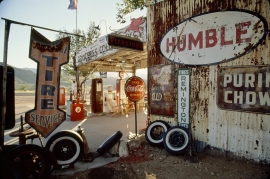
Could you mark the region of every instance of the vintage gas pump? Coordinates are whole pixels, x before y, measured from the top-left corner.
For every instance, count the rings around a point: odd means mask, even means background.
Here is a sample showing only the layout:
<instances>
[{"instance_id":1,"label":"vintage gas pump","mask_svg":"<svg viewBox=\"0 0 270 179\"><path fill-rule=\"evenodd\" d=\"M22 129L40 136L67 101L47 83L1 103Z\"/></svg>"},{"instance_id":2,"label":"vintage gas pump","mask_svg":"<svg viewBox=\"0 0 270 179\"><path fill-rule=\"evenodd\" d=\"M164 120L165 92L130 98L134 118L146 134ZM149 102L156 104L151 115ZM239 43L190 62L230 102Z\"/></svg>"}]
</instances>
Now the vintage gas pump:
<instances>
[{"instance_id":1,"label":"vintage gas pump","mask_svg":"<svg viewBox=\"0 0 270 179\"><path fill-rule=\"evenodd\" d=\"M92 83L91 96L91 107L92 113L102 113L103 111L103 86L102 79L100 78L95 78L97 79L92 79Z\"/></svg>"},{"instance_id":2,"label":"vintage gas pump","mask_svg":"<svg viewBox=\"0 0 270 179\"><path fill-rule=\"evenodd\" d=\"M123 72L119 72L119 75L120 79L117 79L116 84L116 99L117 105L120 105L122 100L125 99L126 99L125 89L125 85L126 81L125 79L122 79L124 75L124 73Z\"/></svg>"}]
</instances>

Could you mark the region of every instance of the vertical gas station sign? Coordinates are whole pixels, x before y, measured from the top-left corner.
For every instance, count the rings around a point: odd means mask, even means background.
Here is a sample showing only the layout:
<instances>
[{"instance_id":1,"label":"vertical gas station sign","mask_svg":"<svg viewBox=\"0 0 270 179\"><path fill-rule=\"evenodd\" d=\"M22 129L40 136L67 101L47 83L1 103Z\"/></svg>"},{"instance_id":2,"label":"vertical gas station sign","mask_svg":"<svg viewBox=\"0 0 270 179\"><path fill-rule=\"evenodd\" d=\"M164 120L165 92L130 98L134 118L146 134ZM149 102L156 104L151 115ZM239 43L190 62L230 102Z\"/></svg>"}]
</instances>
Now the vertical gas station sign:
<instances>
[{"instance_id":1,"label":"vertical gas station sign","mask_svg":"<svg viewBox=\"0 0 270 179\"><path fill-rule=\"evenodd\" d=\"M178 122L179 126L182 126L186 128L189 128L190 120L190 69L186 68L181 68L183 69L179 69L178 74Z\"/></svg>"},{"instance_id":2,"label":"vertical gas station sign","mask_svg":"<svg viewBox=\"0 0 270 179\"><path fill-rule=\"evenodd\" d=\"M69 56L70 38L68 37L52 42L43 36L38 32L32 28L31 32L30 43L29 56L33 61L37 62L37 77L36 81L35 104L35 108L25 113L25 120L28 124L39 132L45 138L59 126L66 118L66 113L62 110L58 108L58 106L60 83L59 84L60 78L61 66L69 62Z\"/></svg>"}]
</instances>

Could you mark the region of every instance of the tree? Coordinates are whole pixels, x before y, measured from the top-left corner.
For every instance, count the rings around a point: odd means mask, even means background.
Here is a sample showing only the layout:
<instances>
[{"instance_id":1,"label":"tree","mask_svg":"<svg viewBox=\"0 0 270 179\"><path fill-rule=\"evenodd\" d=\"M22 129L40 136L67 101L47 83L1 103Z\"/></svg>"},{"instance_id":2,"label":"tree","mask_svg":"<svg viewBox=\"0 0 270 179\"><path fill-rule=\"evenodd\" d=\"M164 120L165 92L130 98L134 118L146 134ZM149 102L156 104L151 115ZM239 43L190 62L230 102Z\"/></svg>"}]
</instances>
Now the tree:
<instances>
[{"instance_id":1,"label":"tree","mask_svg":"<svg viewBox=\"0 0 270 179\"><path fill-rule=\"evenodd\" d=\"M70 36L70 48L69 59L70 59L68 64L63 65L61 70L65 75L69 76L69 82L73 82L70 78L71 76L75 77L76 75L75 65L73 59L75 58L75 54L81 50L82 48L86 47L95 42L100 35L100 32L96 29L95 28L95 23L91 22L90 22L89 26L86 32L80 29L76 30L72 30L74 31L71 33L77 34L82 36L83 37L74 36ZM86 81L89 77L91 72L87 71L80 71L79 74L80 77L83 77L83 80L80 82L78 90L78 96L84 97L82 96L85 96L80 94L84 94L84 89L82 89ZM69 36L66 31L64 28L64 30L56 35L56 40L59 39Z\"/></svg>"},{"instance_id":2,"label":"tree","mask_svg":"<svg viewBox=\"0 0 270 179\"><path fill-rule=\"evenodd\" d=\"M123 0L123 3L117 3L117 9L118 11L116 16L117 22L121 23L125 23L126 21L127 20L123 17L131 12L138 9L143 10L148 5L151 0Z\"/></svg>"}]
</instances>

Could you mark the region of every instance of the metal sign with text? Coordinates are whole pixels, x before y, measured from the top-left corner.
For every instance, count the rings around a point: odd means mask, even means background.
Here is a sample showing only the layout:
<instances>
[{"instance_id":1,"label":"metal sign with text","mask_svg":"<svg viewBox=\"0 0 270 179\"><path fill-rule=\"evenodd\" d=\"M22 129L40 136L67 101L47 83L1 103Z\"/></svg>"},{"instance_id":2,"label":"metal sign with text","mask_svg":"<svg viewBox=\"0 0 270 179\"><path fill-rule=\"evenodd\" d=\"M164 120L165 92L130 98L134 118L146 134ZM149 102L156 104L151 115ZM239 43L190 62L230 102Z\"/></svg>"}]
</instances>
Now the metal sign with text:
<instances>
[{"instance_id":1,"label":"metal sign with text","mask_svg":"<svg viewBox=\"0 0 270 179\"><path fill-rule=\"evenodd\" d=\"M125 90L126 96L127 96L129 100L134 102L138 101L143 98L146 90L145 82L140 77L134 76L132 77L130 77L126 82L125 86Z\"/></svg>"},{"instance_id":2,"label":"metal sign with text","mask_svg":"<svg viewBox=\"0 0 270 179\"><path fill-rule=\"evenodd\" d=\"M113 35L109 34L108 37L108 44L113 47L123 49L135 50L139 51L143 51L143 42L142 42L138 39L132 38L125 36Z\"/></svg>"},{"instance_id":3,"label":"metal sign with text","mask_svg":"<svg viewBox=\"0 0 270 179\"><path fill-rule=\"evenodd\" d=\"M76 54L76 66L79 66L98 59L103 58L106 56L113 54L119 51L121 49L115 49L111 47L108 43L108 34L97 39L97 41L90 45L84 48ZM145 18L141 17L137 18L132 18L131 21L130 25L127 26L114 32L114 34L121 36L139 39L140 41L145 42L146 42L146 23Z\"/></svg>"},{"instance_id":4,"label":"metal sign with text","mask_svg":"<svg viewBox=\"0 0 270 179\"><path fill-rule=\"evenodd\" d=\"M174 115L175 101L173 100L174 94L174 90L172 72L172 66L170 65L158 65L150 67L149 68L149 74L150 78L149 79L152 85L150 87L150 102L151 114L166 116L170 116L173 117Z\"/></svg>"},{"instance_id":5,"label":"metal sign with text","mask_svg":"<svg viewBox=\"0 0 270 179\"><path fill-rule=\"evenodd\" d=\"M29 56L33 61L37 62L37 77L36 82L35 103L35 108L25 113L25 120L28 124L39 132L45 138L57 128L66 118L66 112L58 108L58 106L60 83L59 84L60 78L61 66L69 61L70 38L68 37L52 42L50 41L38 32L32 28L31 32L30 43Z\"/></svg>"},{"instance_id":6,"label":"metal sign with text","mask_svg":"<svg viewBox=\"0 0 270 179\"><path fill-rule=\"evenodd\" d=\"M226 110L232 110L250 112L259 113L270 114L270 66L249 66L247 67L224 67L220 68L218 75L218 87L217 104L219 108Z\"/></svg>"},{"instance_id":7,"label":"metal sign with text","mask_svg":"<svg viewBox=\"0 0 270 179\"><path fill-rule=\"evenodd\" d=\"M170 29L164 36L160 43L160 50L162 55L169 61L176 63L190 65L210 65L217 64L236 59L250 52L260 44L263 43L268 33L268 27L266 19L255 12L244 10L223 10L225 11L211 12L201 14L188 18Z\"/></svg>"},{"instance_id":8,"label":"metal sign with text","mask_svg":"<svg viewBox=\"0 0 270 179\"><path fill-rule=\"evenodd\" d=\"M188 128L188 127L190 123L190 69L188 68L180 68L178 72L178 122L179 126L184 126L182 127Z\"/></svg>"}]
</instances>

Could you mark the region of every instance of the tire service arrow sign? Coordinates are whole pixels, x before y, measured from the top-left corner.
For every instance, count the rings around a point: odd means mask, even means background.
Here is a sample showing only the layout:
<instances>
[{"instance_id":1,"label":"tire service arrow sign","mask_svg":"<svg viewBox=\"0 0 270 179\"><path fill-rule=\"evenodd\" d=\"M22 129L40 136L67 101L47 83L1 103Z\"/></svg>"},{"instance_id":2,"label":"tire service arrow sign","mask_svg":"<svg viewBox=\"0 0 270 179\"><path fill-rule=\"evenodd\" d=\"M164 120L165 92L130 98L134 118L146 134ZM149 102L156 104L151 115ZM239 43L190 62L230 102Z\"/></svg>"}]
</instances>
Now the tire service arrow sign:
<instances>
[{"instance_id":1,"label":"tire service arrow sign","mask_svg":"<svg viewBox=\"0 0 270 179\"><path fill-rule=\"evenodd\" d=\"M134 102L139 101L142 97L143 99L146 90L145 83L140 77L134 76L135 77L130 77L127 81L125 85L125 90L126 96L127 96L129 100Z\"/></svg>"},{"instance_id":2,"label":"tire service arrow sign","mask_svg":"<svg viewBox=\"0 0 270 179\"><path fill-rule=\"evenodd\" d=\"M66 112L58 108L59 92L60 86L59 86L61 67L64 64L68 63L69 59L70 39L69 37L64 38L53 42L50 41L38 32L32 28L31 32L30 43L29 56L33 61L37 62L37 74L36 83L35 104L35 108L25 113L25 121L32 127L40 133L45 138L59 126L66 118Z\"/></svg>"}]
</instances>

